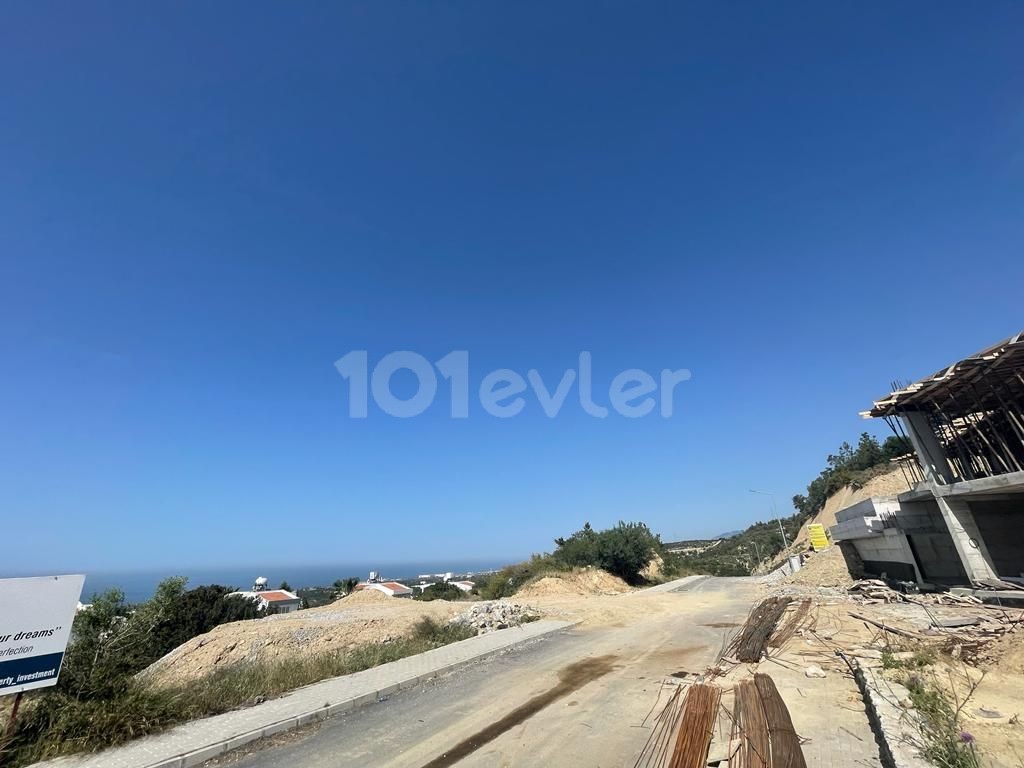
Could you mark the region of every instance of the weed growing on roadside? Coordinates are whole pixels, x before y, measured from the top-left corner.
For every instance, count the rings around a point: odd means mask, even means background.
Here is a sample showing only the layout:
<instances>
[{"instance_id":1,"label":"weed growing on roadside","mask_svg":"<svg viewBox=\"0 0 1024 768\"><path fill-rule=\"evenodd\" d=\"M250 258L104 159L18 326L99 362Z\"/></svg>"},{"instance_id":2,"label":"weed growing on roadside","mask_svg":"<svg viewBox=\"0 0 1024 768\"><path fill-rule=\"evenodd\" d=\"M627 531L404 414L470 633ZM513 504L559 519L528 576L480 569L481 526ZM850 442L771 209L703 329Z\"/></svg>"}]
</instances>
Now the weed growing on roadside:
<instances>
[{"instance_id":1,"label":"weed growing on roadside","mask_svg":"<svg viewBox=\"0 0 1024 768\"><path fill-rule=\"evenodd\" d=\"M910 673L905 682L910 694L911 701L921 718L924 741L923 755L933 763L944 768L979 768L980 764L974 741L974 737L961 726L959 717L962 706L955 706L938 686L921 674Z\"/></svg>"}]
</instances>

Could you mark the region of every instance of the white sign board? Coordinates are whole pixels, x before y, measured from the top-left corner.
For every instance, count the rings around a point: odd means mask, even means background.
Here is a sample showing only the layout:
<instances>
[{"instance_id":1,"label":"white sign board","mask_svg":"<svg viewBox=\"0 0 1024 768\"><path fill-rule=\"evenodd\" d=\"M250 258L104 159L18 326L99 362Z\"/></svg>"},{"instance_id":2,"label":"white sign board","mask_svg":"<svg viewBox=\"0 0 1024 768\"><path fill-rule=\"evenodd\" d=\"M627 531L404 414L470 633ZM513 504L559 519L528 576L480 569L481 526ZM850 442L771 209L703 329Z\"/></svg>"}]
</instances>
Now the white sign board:
<instances>
[{"instance_id":1,"label":"white sign board","mask_svg":"<svg viewBox=\"0 0 1024 768\"><path fill-rule=\"evenodd\" d=\"M0 579L0 696L55 685L57 681L85 578L82 574L47 577Z\"/></svg>"}]
</instances>

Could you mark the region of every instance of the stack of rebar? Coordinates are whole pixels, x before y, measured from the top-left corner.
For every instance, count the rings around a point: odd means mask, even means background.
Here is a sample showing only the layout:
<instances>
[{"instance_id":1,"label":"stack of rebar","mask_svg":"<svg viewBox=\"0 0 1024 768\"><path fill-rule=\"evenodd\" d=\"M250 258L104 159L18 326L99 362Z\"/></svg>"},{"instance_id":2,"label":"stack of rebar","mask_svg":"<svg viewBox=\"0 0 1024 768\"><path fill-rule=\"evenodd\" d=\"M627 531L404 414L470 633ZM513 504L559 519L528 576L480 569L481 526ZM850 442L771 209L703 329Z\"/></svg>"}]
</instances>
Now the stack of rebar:
<instances>
[{"instance_id":1,"label":"stack of rebar","mask_svg":"<svg viewBox=\"0 0 1024 768\"><path fill-rule=\"evenodd\" d=\"M770 763L771 754L767 721L758 691L753 681L748 679L738 682L734 688L731 741L729 768L766 768Z\"/></svg>"},{"instance_id":2,"label":"stack of rebar","mask_svg":"<svg viewBox=\"0 0 1024 768\"><path fill-rule=\"evenodd\" d=\"M731 654L740 662L749 663L758 663L765 654L769 640L774 633L779 620L792 600L787 597L773 597L765 600L754 607L730 647Z\"/></svg>"},{"instance_id":3,"label":"stack of rebar","mask_svg":"<svg viewBox=\"0 0 1024 768\"><path fill-rule=\"evenodd\" d=\"M688 691L672 756L667 768L704 768L717 721L721 690L718 686L701 683L691 685Z\"/></svg>"},{"instance_id":4,"label":"stack of rebar","mask_svg":"<svg viewBox=\"0 0 1024 768\"><path fill-rule=\"evenodd\" d=\"M672 737L678 727L682 714L685 688L677 687L653 722L652 731L632 768L664 768L669 755L672 742Z\"/></svg>"},{"instance_id":5,"label":"stack of rebar","mask_svg":"<svg viewBox=\"0 0 1024 768\"><path fill-rule=\"evenodd\" d=\"M730 768L807 768L804 756L789 713L772 679L763 673L756 673L752 679L739 682L734 689L734 702Z\"/></svg>"},{"instance_id":6,"label":"stack of rebar","mask_svg":"<svg viewBox=\"0 0 1024 768\"><path fill-rule=\"evenodd\" d=\"M677 688L654 721L651 734L632 768L705 768L720 705L721 689L716 685L705 683L695 683L691 686Z\"/></svg>"},{"instance_id":7,"label":"stack of rebar","mask_svg":"<svg viewBox=\"0 0 1024 768\"><path fill-rule=\"evenodd\" d=\"M761 699L767 723L771 745L771 759L773 768L807 768L798 736L793 725L791 717L772 679L767 674L755 673L754 682Z\"/></svg>"},{"instance_id":8,"label":"stack of rebar","mask_svg":"<svg viewBox=\"0 0 1024 768\"><path fill-rule=\"evenodd\" d=\"M809 623L809 616L811 601L806 599L798 602L775 633L770 642L771 646L777 649L783 648L787 642L793 638L799 630Z\"/></svg>"}]
</instances>

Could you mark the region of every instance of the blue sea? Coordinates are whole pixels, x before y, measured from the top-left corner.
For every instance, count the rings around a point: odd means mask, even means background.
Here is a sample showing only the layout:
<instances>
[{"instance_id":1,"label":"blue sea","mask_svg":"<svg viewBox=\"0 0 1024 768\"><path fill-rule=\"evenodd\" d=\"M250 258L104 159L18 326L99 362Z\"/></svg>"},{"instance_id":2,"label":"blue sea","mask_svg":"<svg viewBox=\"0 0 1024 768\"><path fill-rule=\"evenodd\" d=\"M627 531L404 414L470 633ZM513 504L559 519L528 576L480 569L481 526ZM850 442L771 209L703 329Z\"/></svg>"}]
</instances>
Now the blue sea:
<instances>
[{"instance_id":1,"label":"blue sea","mask_svg":"<svg viewBox=\"0 0 1024 768\"><path fill-rule=\"evenodd\" d=\"M141 602L151 597L160 581L171 576L187 576L189 588L207 584L217 584L244 589L249 589L258 576L266 576L272 588L286 580L293 589L331 585L335 580L350 577L366 578L371 570L375 570L384 578L409 581L421 574L434 574L450 572L461 574L493 570L514 561L486 561L460 560L456 561L431 561L419 563L371 564L244 566L217 567L169 568L141 571L84 571L86 579L81 602L89 602L92 595L114 588L122 589L128 602ZM41 573L16 573L1 576L52 575ZM67 569L60 573L83 573L76 569Z\"/></svg>"}]
</instances>

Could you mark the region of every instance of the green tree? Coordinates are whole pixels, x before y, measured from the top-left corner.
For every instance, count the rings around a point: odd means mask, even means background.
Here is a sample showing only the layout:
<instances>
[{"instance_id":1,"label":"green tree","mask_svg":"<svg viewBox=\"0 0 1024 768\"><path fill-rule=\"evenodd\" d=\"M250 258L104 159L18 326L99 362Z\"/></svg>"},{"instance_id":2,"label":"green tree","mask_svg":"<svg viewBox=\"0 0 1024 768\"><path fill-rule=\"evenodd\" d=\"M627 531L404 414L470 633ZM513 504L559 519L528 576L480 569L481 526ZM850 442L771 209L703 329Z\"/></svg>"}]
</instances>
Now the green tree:
<instances>
[{"instance_id":1,"label":"green tree","mask_svg":"<svg viewBox=\"0 0 1024 768\"><path fill-rule=\"evenodd\" d=\"M551 558L565 567L595 566L614 574L631 584L636 584L643 580L639 574L662 549L660 540L644 523L620 521L615 527L597 532L593 530L589 523L569 537L555 539L556 548Z\"/></svg>"},{"instance_id":2,"label":"green tree","mask_svg":"<svg viewBox=\"0 0 1024 768\"><path fill-rule=\"evenodd\" d=\"M913 452L913 448L908 439L901 436L892 435L887 438L882 446L882 453L884 460L889 461L893 459Z\"/></svg>"},{"instance_id":3,"label":"green tree","mask_svg":"<svg viewBox=\"0 0 1024 768\"><path fill-rule=\"evenodd\" d=\"M336 580L333 585L332 599L338 599L352 593L359 581L358 577L348 577L348 578Z\"/></svg>"},{"instance_id":4,"label":"green tree","mask_svg":"<svg viewBox=\"0 0 1024 768\"><path fill-rule=\"evenodd\" d=\"M279 585L278 589L287 591L291 592L292 588L288 582L284 579Z\"/></svg>"},{"instance_id":5,"label":"green tree","mask_svg":"<svg viewBox=\"0 0 1024 768\"><path fill-rule=\"evenodd\" d=\"M569 567L581 567L597 565L599 561L599 534L592 529L590 522L585 522L584 527L567 538L558 538L554 541L556 548L554 555L557 560Z\"/></svg>"}]
</instances>

